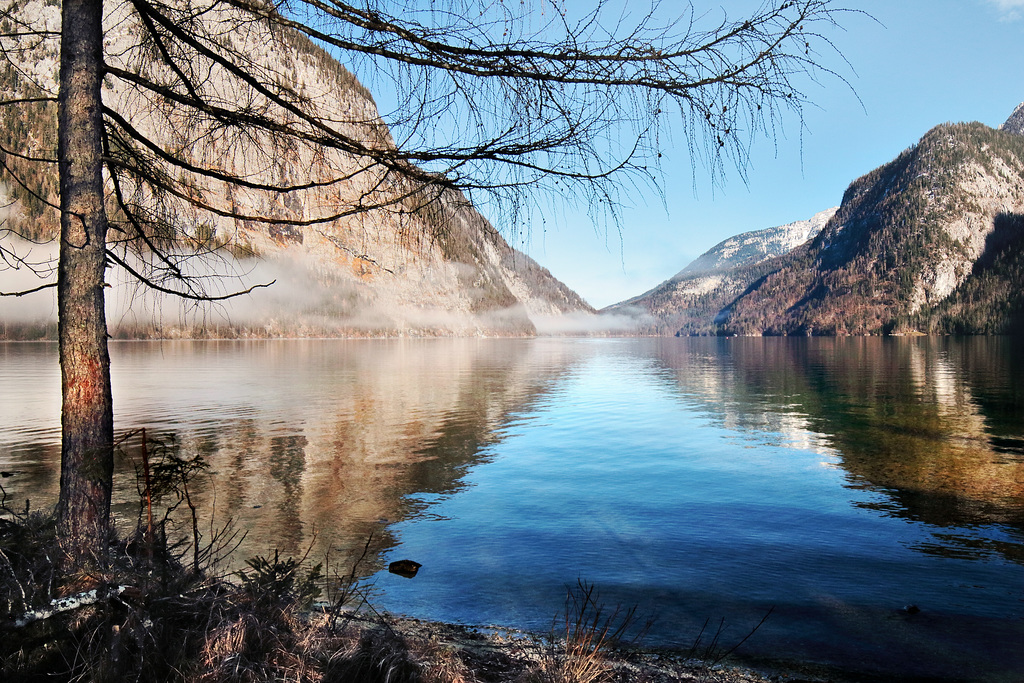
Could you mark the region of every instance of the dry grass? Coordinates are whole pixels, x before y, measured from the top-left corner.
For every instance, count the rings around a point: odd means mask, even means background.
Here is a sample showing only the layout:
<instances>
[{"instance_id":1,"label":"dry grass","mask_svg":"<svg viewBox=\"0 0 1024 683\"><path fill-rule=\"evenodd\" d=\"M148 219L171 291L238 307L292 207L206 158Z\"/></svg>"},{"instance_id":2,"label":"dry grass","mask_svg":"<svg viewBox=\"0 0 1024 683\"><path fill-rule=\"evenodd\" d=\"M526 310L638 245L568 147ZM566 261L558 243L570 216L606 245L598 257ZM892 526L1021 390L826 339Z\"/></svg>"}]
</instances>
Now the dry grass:
<instances>
[{"instance_id":1,"label":"dry grass","mask_svg":"<svg viewBox=\"0 0 1024 683\"><path fill-rule=\"evenodd\" d=\"M526 683L599 683L612 680L614 671L608 660L611 652L624 641L635 642L644 635L650 624L639 624L635 608L624 609L618 606L609 612L599 601L595 586L579 580L577 585L568 589L563 614L555 620L550 638L541 645L539 660L524 676Z\"/></svg>"},{"instance_id":2,"label":"dry grass","mask_svg":"<svg viewBox=\"0 0 1024 683\"><path fill-rule=\"evenodd\" d=\"M350 600L359 593L354 572L342 577L323 577L318 566L291 559L257 557L249 561L249 569L231 578L207 578L162 552L133 556L133 543L113 543L99 594L63 611L53 611L53 600L78 578L57 576L50 557L57 557L52 520L36 515L0 521L0 681L186 681L242 683L282 682L311 683L475 683L477 679L456 650L427 634L402 635L384 615L367 616L348 611L338 602L313 604L321 585L333 586L332 597ZM40 615L29 623L19 623L36 607Z\"/></svg>"}]
</instances>

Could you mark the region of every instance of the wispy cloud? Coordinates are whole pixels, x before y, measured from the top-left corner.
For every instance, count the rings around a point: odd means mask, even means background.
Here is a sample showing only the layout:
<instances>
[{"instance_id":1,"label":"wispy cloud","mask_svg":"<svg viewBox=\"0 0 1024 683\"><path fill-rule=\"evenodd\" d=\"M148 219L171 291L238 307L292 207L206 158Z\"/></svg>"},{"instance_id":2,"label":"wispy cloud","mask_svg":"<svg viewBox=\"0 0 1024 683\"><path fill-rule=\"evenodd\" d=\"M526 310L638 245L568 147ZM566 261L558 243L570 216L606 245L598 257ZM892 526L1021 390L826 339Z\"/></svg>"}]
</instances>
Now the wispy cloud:
<instances>
[{"instance_id":1,"label":"wispy cloud","mask_svg":"<svg viewBox=\"0 0 1024 683\"><path fill-rule=\"evenodd\" d=\"M998 9L1003 19L1011 21L1021 19L1024 15L1024 0L986 0L988 4Z\"/></svg>"}]
</instances>

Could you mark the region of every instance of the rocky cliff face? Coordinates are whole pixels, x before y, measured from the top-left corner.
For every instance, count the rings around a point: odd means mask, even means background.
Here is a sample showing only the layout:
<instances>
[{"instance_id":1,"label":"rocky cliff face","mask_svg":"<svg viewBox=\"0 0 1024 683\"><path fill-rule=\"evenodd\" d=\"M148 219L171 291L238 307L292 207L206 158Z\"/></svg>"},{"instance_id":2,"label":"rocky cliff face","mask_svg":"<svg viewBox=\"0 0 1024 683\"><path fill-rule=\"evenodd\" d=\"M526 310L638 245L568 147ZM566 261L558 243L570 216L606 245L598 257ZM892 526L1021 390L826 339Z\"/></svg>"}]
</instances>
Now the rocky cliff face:
<instances>
[{"instance_id":1,"label":"rocky cliff face","mask_svg":"<svg viewBox=\"0 0 1024 683\"><path fill-rule=\"evenodd\" d=\"M839 208L835 207L818 213L809 219L775 227L743 233L723 241L697 258L677 274L657 287L639 296L609 307L603 311L619 313L638 312L640 332L653 334L676 334L691 335L714 334L717 330L717 318L720 312L764 273L767 262L788 253L816 235Z\"/></svg>"},{"instance_id":2,"label":"rocky cliff face","mask_svg":"<svg viewBox=\"0 0 1024 683\"><path fill-rule=\"evenodd\" d=\"M1020 103L1006 122L1000 125L999 129L1011 133L1019 135L1024 135L1024 103Z\"/></svg>"},{"instance_id":3,"label":"rocky cliff face","mask_svg":"<svg viewBox=\"0 0 1024 683\"><path fill-rule=\"evenodd\" d=\"M283 144L253 135L229 134L206 122L187 119L178 109L116 79L106 79L103 97L107 106L163 148L176 150L191 162L282 186L302 184L341 173L350 179L292 193L275 193L198 177L184 179L183 190L225 214L267 216L283 221L276 223L198 212L186 201L171 201L160 208L185 227L181 238L214 253L191 264L190 276L207 278L213 293L237 289L241 285L276 280L274 287L200 315L166 298L143 300L129 278L114 282L109 294L112 333L121 336L519 335L535 333L531 317L593 311L583 300L528 257L514 250L459 192L445 191L426 206L411 200L354 213L345 209L377 200L385 182L393 192L396 180L386 178L355 155L298 144ZM221 7L205 15L227 28L215 34L252 60L250 67L270 76L283 77L294 92L322 104L321 115L354 139L389 144L390 136L368 91L334 59L302 36L248 21ZM16 61L0 64L0 79L6 92L26 97L56 93L57 45L55 39L6 39L3 48ZM139 41L138 19L127 5L111 5L106 22L108 63L145 72L158 81L161 68ZM53 156L54 107L34 106L20 113L7 108L2 124L15 145L38 156ZM10 225L36 239L53 237L58 222L53 210L7 179ZM31 27L59 28L59 5L52 0L32 0L26 3L9 3L8 10ZM49 200L56 199L55 169L9 156L5 159ZM227 102L240 101L237 84L211 70L207 84ZM0 302L0 318L32 318ZM36 305L45 328L53 307L39 299Z\"/></svg>"}]
</instances>

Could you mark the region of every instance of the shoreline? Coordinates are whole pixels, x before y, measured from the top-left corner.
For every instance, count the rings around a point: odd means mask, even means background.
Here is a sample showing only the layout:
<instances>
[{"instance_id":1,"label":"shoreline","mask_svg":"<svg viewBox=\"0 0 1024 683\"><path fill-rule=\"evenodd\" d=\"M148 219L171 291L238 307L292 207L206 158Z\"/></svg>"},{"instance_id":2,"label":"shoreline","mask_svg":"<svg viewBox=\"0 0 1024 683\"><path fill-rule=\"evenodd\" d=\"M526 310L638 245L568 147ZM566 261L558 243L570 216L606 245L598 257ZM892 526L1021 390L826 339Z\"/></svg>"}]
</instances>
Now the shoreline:
<instances>
[{"instance_id":1,"label":"shoreline","mask_svg":"<svg viewBox=\"0 0 1024 683\"><path fill-rule=\"evenodd\" d=\"M614 647L603 654L612 680L639 681L658 683L665 681L713 681L720 683L878 683L897 680L903 683L948 683L974 680L957 676L941 677L855 670L821 663L730 654L720 661L702 659L680 649L667 647L648 647L641 644ZM480 681L512 681L521 677L529 664L539 660L549 639L542 635L499 626L474 626L425 620L406 616L386 614L381 616L389 621L400 636L427 641L458 655ZM362 623L367 630L382 628L380 620L354 615L351 620Z\"/></svg>"},{"instance_id":2,"label":"shoreline","mask_svg":"<svg viewBox=\"0 0 1024 683\"><path fill-rule=\"evenodd\" d=\"M874 683L897 681L901 683L1018 683L1024 679L1024 649L1013 646L1024 642L1024 620L983 620L967 617L924 615L932 620L926 638L941 630L940 644L918 649L896 639L882 643L884 632L875 643L853 639L849 632L837 627L817 633L822 642L832 641L833 648L816 649L819 644L806 644L801 654L773 652L773 644L782 644L778 634L766 634L768 638L759 638L760 630L722 659L716 658L737 644L729 641L716 650L712 661L702 660L692 648L636 643L609 649L605 656L615 680L654 682L666 681L716 681L723 683ZM413 638L426 638L469 654L469 662L491 659L497 663L515 653L522 659L524 648L535 651L550 640L550 635L497 625L474 625L437 621L383 612L383 617L394 622L398 631ZM514 680L515 676L504 678L483 678L479 680ZM368 624L372 619L356 617ZM800 651L788 642L789 650Z\"/></svg>"}]
</instances>

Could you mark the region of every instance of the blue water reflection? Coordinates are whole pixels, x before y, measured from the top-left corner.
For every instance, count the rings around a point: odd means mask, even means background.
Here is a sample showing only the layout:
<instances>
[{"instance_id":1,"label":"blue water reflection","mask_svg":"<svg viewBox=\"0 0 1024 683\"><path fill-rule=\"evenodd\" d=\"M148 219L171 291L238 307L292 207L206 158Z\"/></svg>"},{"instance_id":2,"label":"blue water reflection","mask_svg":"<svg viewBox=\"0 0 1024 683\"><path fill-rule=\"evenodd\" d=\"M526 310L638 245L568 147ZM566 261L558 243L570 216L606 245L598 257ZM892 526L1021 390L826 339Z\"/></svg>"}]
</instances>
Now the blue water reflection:
<instances>
[{"instance_id":1,"label":"blue water reflection","mask_svg":"<svg viewBox=\"0 0 1024 683\"><path fill-rule=\"evenodd\" d=\"M771 607L799 621L784 638L792 640L861 623L885 642L907 604L950 617L1020 621L1024 615L1021 463L995 459L986 436L994 426L978 409L968 381L940 362L936 373L912 364L929 362L927 346L903 365L905 346L852 343L853 348L822 348L806 341L760 340L580 341L597 348L488 451L488 462L467 473L464 492L432 503L432 520L410 519L396 525L397 555L413 557L425 565L414 583L379 575L384 606L399 612L470 623L506 623L533 629L548 627L566 586L580 577L603 588L607 600L632 605L659 618L651 639L666 645L687 646L704 617L731 619L737 635ZM858 616L839 625L831 621L842 614ZM1003 376L984 390L998 393Z\"/></svg>"}]
</instances>

